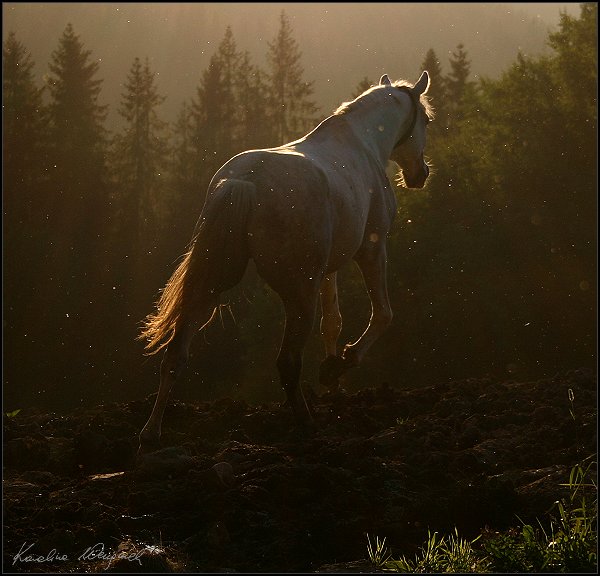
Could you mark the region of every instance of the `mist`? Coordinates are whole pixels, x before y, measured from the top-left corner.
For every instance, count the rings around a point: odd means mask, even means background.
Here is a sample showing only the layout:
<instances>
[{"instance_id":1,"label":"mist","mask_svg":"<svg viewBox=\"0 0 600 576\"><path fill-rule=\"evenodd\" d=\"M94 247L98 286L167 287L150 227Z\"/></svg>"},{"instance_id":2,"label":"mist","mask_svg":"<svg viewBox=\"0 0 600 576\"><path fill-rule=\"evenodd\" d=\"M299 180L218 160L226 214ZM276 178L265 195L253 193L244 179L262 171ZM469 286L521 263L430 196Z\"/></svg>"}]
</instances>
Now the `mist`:
<instances>
[{"instance_id":1,"label":"mist","mask_svg":"<svg viewBox=\"0 0 600 576\"><path fill-rule=\"evenodd\" d=\"M547 51L546 34L558 21L561 10L576 15L579 4L573 3L248 3L3 3L3 37L12 31L31 53L39 83L43 82L51 56L66 25L70 22L93 59L100 63L99 76L103 80L101 102L109 105L108 124L113 129L118 119L115 111L122 93L124 80L134 58L148 59L157 76L159 91L167 97L161 111L167 121L173 121L183 102L193 97L202 74L224 34L226 27L230 25L240 50L248 50L254 63L262 67L269 43L277 32L278 19L283 9L288 16L303 54L307 80L314 81L315 95L324 117L348 97L362 78L377 79L383 73L413 81L418 77L420 65L428 49L432 47L440 57L443 69L447 64L447 58L459 43L463 43L471 59L473 77L496 76L521 52L530 56Z\"/></svg>"},{"instance_id":2,"label":"mist","mask_svg":"<svg viewBox=\"0 0 600 576\"><path fill-rule=\"evenodd\" d=\"M371 381L426 383L487 374L544 378L560 369L587 367L594 361L596 191L596 65L588 4L580 36L569 29L560 13L579 13L577 4L35 4L4 3L3 7L4 61L4 190L5 398L14 408L40 403L57 408L109 399L139 398L155 391L159 362L144 356L139 330L189 242L213 175L228 159L245 150L277 146L304 136L343 102L352 99L385 74L414 84L426 63L433 80L428 93L437 115L428 132L426 155L433 165L433 177L423 193L396 190L399 221L392 234L389 254L390 294L399 315L387 336L349 380L356 389ZM282 398L275 362L284 321L277 296L262 285L255 275L229 299L231 311L195 342L194 356L175 394L186 399L213 398L228 394L258 401ZM356 338L369 320L370 306L358 272L340 271L340 303L345 306L342 340ZM131 141L133 120L123 104L135 91L130 79L135 71L152 86L145 95L147 140ZM299 56L273 69L268 56L284 15ZM89 61L77 75L56 63L57 49L68 45ZM317 325L307 349L306 381L316 381L322 345ZM273 79L296 66L296 82L287 92L297 101L275 102ZM289 125L294 131L274 131L280 111L306 110ZM207 73L215 55L236 71L223 80ZM81 82L60 94L62 73Z\"/></svg>"}]
</instances>

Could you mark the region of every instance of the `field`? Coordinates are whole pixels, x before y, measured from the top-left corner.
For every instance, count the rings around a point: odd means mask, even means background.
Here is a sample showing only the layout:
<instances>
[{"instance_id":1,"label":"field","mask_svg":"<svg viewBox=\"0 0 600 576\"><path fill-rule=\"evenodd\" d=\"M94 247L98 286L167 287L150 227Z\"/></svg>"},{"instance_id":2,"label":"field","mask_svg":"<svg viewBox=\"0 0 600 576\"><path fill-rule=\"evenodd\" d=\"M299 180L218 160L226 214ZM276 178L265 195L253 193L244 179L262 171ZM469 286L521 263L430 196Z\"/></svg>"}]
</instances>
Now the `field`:
<instances>
[{"instance_id":1,"label":"field","mask_svg":"<svg viewBox=\"0 0 600 576\"><path fill-rule=\"evenodd\" d=\"M311 397L319 429L311 433L297 431L288 408L273 403L254 406L226 398L198 404L171 402L163 422L163 449L136 462L137 436L151 410L153 398L121 404L109 404L60 415L29 409L4 416L4 571L25 572L183 571L188 572L298 572L370 570L367 554L367 535L385 537L394 556L412 556L431 530L449 534L456 527L461 535L472 539L483 530L500 531L542 518L565 492L571 467L596 451L596 376L580 369L533 382L474 379L400 391L386 384L351 394L340 392Z\"/></svg>"}]
</instances>

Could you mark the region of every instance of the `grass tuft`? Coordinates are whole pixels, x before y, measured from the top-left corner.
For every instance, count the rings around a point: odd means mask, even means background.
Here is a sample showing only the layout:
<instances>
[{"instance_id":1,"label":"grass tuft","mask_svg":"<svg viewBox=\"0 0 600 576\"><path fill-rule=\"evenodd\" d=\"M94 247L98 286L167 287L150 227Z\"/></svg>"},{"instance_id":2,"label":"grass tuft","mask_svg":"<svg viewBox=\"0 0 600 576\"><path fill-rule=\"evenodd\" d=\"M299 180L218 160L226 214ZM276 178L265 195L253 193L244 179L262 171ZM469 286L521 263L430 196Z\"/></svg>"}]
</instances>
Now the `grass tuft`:
<instances>
[{"instance_id":1,"label":"grass tuft","mask_svg":"<svg viewBox=\"0 0 600 576\"><path fill-rule=\"evenodd\" d=\"M569 488L569 496L556 501L545 524L538 519L536 527L521 521L521 528L512 528L502 533L486 530L471 541L461 538L456 527L453 534L440 537L437 532L428 532L428 538L413 560L403 556L397 560L392 559L383 539L376 538L374 548L369 538L367 547L369 558L375 567L391 572L412 573L459 573L516 572L597 573L597 487L595 482L587 480L590 470L597 463L591 456L571 469L568 483L560 484Z\"/></svg>"}]
</instances>

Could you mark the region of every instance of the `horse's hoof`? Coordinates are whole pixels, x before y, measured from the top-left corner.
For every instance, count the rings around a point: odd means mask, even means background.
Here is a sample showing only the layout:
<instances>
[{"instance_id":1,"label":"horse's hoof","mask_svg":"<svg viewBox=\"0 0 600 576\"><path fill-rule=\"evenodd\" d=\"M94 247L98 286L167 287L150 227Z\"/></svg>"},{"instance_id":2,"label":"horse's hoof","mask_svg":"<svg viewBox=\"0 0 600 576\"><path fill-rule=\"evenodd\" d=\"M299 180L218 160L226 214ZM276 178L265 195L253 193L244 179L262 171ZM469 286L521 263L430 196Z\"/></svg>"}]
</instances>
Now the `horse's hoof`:
<instances>
[{"instance_id":1,"label":"horse's hoof","mask_svg":"<svg viewBox=\"0 0 600 576\"><path fill-rule=\"evenodd\" d=\"M336 390L339 386L339 377L346 371L347 367L346 363L343 358L330 355L320 364L319 373L319 380L320 384L331 390Z\"/></svg>"},{"instance_id":2,"label":"horse's hoof","mask_svg":"<svg viewBox=\"0 0 600 576\"><path fill-rule=\"evenodd\" d=\"M347 344L344 348L342 355L342 360L345 366L346 370L353 367L358 366L359 360L356 348L351 344Z\"/></svg>"}]
</instances>

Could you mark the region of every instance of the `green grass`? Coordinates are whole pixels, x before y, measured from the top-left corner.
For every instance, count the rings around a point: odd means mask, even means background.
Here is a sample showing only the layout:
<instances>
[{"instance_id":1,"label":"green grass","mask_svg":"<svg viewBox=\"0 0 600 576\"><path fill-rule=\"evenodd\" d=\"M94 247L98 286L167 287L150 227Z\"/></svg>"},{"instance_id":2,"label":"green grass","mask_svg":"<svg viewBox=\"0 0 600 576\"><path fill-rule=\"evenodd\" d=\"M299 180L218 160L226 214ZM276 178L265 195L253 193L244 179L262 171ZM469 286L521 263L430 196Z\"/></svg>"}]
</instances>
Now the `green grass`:
<instances>
[{"instance_id":1,"label":"green grass","mask_svg":"<svg viewBox=\"0 0 600 576\"><path fill-rule=\"evenodd\" d=\"M495 572L556 572L560 573L597 572L597 486L588 480L590 468L597 463L590 457L572 468L568 482L560 485L569 488L569 496L556 501L545 522L538 520L536 527L520 521L521 526L501 533L487 530L471 541L461 538L456 530L448 536L439 536L437 532L428 532L428 538L412 560L403 556L397 560L393 559L383 540L376 537L374 547L368 537L367 551L370 560L376 568L391 572L414 573L472 573Z\"/></svg>"}]
</instances>

